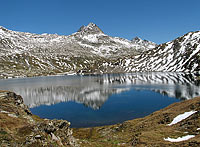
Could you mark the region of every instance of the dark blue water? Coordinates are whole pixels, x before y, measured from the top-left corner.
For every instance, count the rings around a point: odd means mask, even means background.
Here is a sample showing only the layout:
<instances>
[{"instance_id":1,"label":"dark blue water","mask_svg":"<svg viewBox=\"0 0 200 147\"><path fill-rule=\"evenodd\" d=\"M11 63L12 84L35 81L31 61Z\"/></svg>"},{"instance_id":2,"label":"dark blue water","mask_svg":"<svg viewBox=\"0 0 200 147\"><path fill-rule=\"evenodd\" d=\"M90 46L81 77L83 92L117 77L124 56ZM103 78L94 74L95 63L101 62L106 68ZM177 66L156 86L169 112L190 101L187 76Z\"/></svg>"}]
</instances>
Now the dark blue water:
<instances>
[{"instance_id":1,"label":"dark blue water","mask_svg":"<svg viewBox=\"0 0 200 147\"><path fill-rule=\"evenodd\" d=\"M13 91L21 95L24 99L25 104L29 106L33 114L35 114L43 118L54 119L63 119L71 122L71 127L88 127L106 125L120 123L127 120L143 117L163 108L175 102L195 97L200 95L200 87L193 76L181 73L136 73L132 74L120 74L110 75L88 76L71 76L49 77L26 78L20 79L16 79L0 80L0 89L9 90Z\"/></svg>"},{"instance_id":2,"label":"dark blue water","mask_svg":"<svg viewBox=\"0 0 200 147\"><path fill-rule=\"evenodd\" d=\"M44 105L37 107L31 109L32 113L36 114L43 118L55 119L62 119L67 120L71 122L71 127L86 127L106 125L118 123L128 120L136 118L143 117L155 111L165 107L173 103L181 100L174 98L170 98L154 92L145 90L143 91L138 91L131 89L130 91L119 93L121 94L115 94L111 95L108 99L102 106L99 110L95 110L91 108L75 102L63 102L50 106L46 106Z\"/></svg>"}]
</instances>

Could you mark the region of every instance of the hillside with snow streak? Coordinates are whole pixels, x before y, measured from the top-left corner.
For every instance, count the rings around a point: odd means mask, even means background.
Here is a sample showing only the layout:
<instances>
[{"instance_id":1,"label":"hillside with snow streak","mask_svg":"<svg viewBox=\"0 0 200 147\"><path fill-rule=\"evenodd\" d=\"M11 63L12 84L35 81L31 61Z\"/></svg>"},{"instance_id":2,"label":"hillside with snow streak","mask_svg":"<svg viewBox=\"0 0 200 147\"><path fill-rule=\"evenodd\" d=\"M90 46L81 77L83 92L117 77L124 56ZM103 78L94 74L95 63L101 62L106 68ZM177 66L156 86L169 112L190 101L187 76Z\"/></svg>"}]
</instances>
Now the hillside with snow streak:
<instances>
[{"instance_id":1,"label":"hillside with snow streak","mask_svg":"<svg viewBox=\"0 0 200 147\"><path fill-rule=\"evenodd\" d=\"M129 56L133 56L139 54L145 50L153 49L156 45L155 43L148 41L142 42L142 40L136 41L132 41L125 39L117 37L112 37L105 34L96 24L91 23L86 26L82 26L79 30L71 35L65 36L64 34L63 36L55 34L35 34L23 32L12 31L2 27L0 27L0 78L19 77L35 76L46 75L50 75L74 73L100 73L122 71L123 73L123 68L115 69L115 65L118 64L119 59Z\"/></svg>"},{"instance_id":2,"label":"hillside with snow streak","mask_svg":"<svg viewBox=\"0 0 200 147\"><path fill-rule=\"evenodd\" d=\"M91 23L86 26L82 26L79 30L71 35L65 36L66 35L48 34L37 34L13 31L0 27L0 78L21 77L67 74L91 74L114 73L119 73L143 71L159 71L182 72L196 72L200 71L200 32L191 32L172 41L159 45L147 40L143 40L137 37L132 40L129 40L118 37L112 37L105 34L96 24Z\"/></svg>"},{"instance_id":3,"label":"hillside with snow streak","mask_svg":"<svg viewBox=\"0 0 200 147\"><path fill-rule=\"evenodd\" d=\"M135 56L131 59L125 59L125 65L127 66L126 71L160 71L181 72L196 72L200 71L200 31L196 31L198 32L191 32L184 35L174 40L160 45L151 50L149 50L139 55Z\"/></svg>"}]
</instances>

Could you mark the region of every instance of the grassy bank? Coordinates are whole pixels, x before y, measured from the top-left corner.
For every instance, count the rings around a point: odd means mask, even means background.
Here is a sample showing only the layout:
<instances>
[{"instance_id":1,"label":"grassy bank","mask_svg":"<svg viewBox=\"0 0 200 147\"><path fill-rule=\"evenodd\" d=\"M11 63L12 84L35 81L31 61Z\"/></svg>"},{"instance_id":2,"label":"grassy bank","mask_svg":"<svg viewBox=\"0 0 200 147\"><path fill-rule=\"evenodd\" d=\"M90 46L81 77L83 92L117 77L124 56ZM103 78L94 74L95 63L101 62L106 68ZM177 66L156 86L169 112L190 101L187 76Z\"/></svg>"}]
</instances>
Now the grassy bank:
<instances>
[{"instance_id":1,"label":"grassy bank","mask_svg":"<svg viewBox=\"0 0 200 147\"><path fill-rule=\"evenodd\" d=\"M0 146L71 146L96 147L126 146L139 146L137 147L148 146L152 147L156 146L161 147L166 146L200 146L200 96L193 99L175 103L161 110L155 112L146 117L127 121L123 123L114 125L97 127L72 129L69 127L70 123L64 120L54 120L42 119L32 114L27 106L24 105L22 97L12 92L4 91L0 91ZM194 111L195 113L183 120L173 125L169 126L175 117L186 112L190 112ZM176 142L171 142L164 139L170 138L175 139L179 137L189 136L187 135L193 135L193 138L184 141Z\"/></svg>"},{"instance_id":2,"label":"grassy bank","mask_svg":"<svg viewBox=\"0 0 200 147\"><path fill-rule=\"evenodd\" d=\"M160 147L167 146L200 146L200 130L197 128L200 128L200 112L199 114L200 106L200 97L198 97L193 99L184 101L183 102L175 103L161 110L155 112L150 115L143 118L136 119L124 122L125 123L108 126L97 127L91 128L87 128L73 129L73 136L78 139L79 144L86 147L91 146L91 147L98 146L141 146L162 146ZM176 124L169 126L168 125L177 115L182 114L185 112L193 111L191 110L196 110L197 112L189 117ZM165 141L164 138L176 138L185 136L188 135L195 135L195 137L191 139L185 141L177 142L173 142Z\"/></svg>"}]
</instances>

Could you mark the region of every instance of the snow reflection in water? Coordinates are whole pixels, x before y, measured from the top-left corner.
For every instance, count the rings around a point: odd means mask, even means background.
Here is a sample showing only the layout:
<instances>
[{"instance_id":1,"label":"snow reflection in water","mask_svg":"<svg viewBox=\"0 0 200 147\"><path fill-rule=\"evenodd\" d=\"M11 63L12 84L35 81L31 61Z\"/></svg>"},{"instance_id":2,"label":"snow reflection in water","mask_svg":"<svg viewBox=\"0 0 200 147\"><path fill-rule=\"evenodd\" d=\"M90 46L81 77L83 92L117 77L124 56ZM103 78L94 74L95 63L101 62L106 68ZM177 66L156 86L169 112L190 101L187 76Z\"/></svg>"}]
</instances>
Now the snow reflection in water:
<instances>
[{"instance_id":1,"label":"snow reflection in water","mask_svg":"<svg viewBox=\"0 0 200 147\"><path fill-rule=\"evenodd\" d=\"M13 91L21 95L24 99L25 104L32 108L32 112L42 117L64 119L66 119L72 122L72 126L77 127L83 127L100 125L111 124L138 117L141 117L147 115L152 112L162 108L174 102L185 99L189 99L200 95L200 89L199 82L195 80L195 75L180 73L152 73L143 73L121 74L110 74L95 76L64 76L42 77L18 79L0 80L0 89L9 90ZM52 105L47 107L46 105Z\"/></svg>"}]
</instances>

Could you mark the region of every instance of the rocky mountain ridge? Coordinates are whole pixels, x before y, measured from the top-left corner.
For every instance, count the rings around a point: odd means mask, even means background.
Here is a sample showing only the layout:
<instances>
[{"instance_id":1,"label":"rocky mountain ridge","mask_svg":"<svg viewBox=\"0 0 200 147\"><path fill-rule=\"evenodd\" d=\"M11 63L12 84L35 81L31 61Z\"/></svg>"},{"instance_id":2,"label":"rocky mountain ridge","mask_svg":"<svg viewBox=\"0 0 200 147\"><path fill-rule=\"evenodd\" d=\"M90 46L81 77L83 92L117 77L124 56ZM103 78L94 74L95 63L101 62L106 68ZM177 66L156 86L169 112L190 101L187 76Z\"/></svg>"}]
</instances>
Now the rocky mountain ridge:
<instances>
[{"instance_id":1,"label":"rocky mountain ridge","mask_svg":"<svg viewBox=\"0 0 200 147\"><path fill-rule=\"evenodd\" d=\"M200 70L200 31L196 31L198 32L190 32L174 40L160 45L151 50L145 51L143 54L135 56L131 59L126 59L124 63L129 65L129 67L125 70L130 71L161 71L182 72L199 72Z\"/></svg>"},{"instance_id":2,"label":"rocky mountain ridge","mask_svg":"<svg viewBox=\"0 0 200 147\"><path fill-rule=\"evenodd\" d=\"M106 35L95 23L91 23L86 26L82 26L78 31L68 36L53 34L36 34L13 31L0 27L0 78L21 77L47 75L66 74L77 73L81 74L90 73L111 73L143 71L173 71L190 72L199 71L200 67L199 65L200 61L199 53L200 53L200 32L191 32L170 42L159 45L149 41L141 39L137 37L130 41L130 40L117 37L113 37Z\"/></svg>"}]
</instances>

